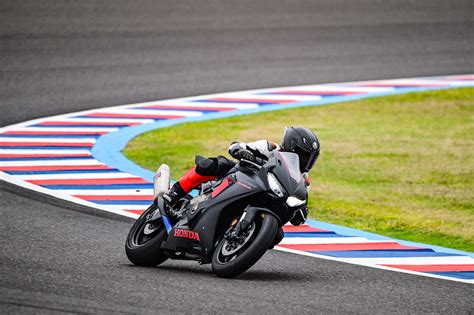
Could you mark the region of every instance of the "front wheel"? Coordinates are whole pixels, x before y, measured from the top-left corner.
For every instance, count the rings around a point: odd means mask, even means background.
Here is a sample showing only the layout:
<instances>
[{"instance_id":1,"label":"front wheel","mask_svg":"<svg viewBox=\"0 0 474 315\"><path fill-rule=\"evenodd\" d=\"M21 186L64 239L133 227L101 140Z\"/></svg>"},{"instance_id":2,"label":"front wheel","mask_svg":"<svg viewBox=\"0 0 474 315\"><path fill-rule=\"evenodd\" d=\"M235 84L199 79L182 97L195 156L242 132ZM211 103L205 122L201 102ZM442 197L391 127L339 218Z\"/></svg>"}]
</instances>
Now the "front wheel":
<instances>
[{"instance_id":1,"label":"front wheel","mask_svg":"<svg viewBox=\"0 0 474 315\"><path fill-rule=\"evenodd\" d=\"M169 258L164 253L160 248L161 244L167 237L167 232L161 219L153 222L147 222L148 219L152 217L153 213L158 210L156 204L154 203L136 220L127 237L125 248L128 259L134 264L140 266L157 266Z\"/></svg>"},{"instance_id":2,"label":"front wheel","mask_svg":"<svg viewBox=\"0 0 474 315\"><path fill-rule=\"evenodd\" d=\"M270 248L277 232L278 226L277 220L273 215L266 213L259 213L254 219L248 227L246 231L242 231L238 236L228 237L232 233L227 233L217 246L212 258L212 267L213 271L217 276L225 278L232 278L244 272L256 263L264 254L268 248Z\"/></svg>"}]
</instances>

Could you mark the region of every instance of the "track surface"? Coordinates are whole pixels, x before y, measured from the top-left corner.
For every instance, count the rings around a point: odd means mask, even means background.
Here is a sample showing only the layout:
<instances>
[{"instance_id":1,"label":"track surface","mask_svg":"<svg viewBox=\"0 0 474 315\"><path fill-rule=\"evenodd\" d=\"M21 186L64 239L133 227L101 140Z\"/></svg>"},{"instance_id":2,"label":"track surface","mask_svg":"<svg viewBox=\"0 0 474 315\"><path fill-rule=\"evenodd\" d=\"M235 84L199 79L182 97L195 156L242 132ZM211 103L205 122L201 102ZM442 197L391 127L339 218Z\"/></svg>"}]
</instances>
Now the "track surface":
<instances>
[{"instance_id":1,"label":"track surface","mask_svg":"<svg viewBox=\"0 0 474 315\"><path fill-rule=\"evenodd\" d=\"M143 268L131 266L123 254L124 237L130 223L80 213L62 208L28 200L12 194L7 194L0 204L3 210L2 220L7 226L6 231L15 235L15 240L5 241L5 235L1 235L5 252L17 254L13 256L3 254L1 272L6 276L2 282L2 308L9 310L21 310L43 308L47 310L101 312L139 312L159 310L163 312L181 311L222 313L226 311L252 313L264 310L269 313L276 312L310 313L319 312L401 312L405 310L446 313L466 311L472 301L472 291L471 285L365 268L279 252L270 252L252 269L236 280L219 279L212 275L209 265L201 266L195 263L171 261L158 268Z\"/></svg>"},{"instance_id":2,"label":"track surface","mask_svg":"<svg viewBox=\"0 0 474 315\"><path fill-rule=\"evenodd\" d=\"M0 126L44 116L97 107L231 90L340 81L465 73L473 72L473 30L472 1L320 1L306 2L275 0L270 1L239 1L239 8L219 1L211 2L180 1L158 4L152 1L110 2L1 1L0 6L0 75L2 112ZM271 251L254 268L235 281L214 278L209 267L185 262L168 262L162 268L148 269L129 266L122 245L131 223L87 214L33 200L1 190L0 194L1 224L1 279L0 310L19 311L153 312L158 309L169 312L191 310L197 312L220 311L249 312L266 311L319 312L468 312L474 308L472 300L474 289L470 285L395 273Z\"/></svg>"}]
</instances>

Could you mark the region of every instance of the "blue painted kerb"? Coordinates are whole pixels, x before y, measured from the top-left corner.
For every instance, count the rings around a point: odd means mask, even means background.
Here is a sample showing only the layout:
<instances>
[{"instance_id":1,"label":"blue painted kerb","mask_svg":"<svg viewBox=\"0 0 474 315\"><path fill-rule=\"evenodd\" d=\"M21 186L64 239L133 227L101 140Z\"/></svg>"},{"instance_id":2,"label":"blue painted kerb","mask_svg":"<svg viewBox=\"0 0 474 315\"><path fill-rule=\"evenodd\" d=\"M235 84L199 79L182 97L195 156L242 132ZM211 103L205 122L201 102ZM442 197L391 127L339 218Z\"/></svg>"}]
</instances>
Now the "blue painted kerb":
<instances>
[{"instance_id":1,"label":"blue painted kerb","mask_svg":"<svg viewBox=\"0 0 474 315\"><path fill-rule=\"evenodd\" d=\"M252 114L270 111L309 106L317 106L383 96L431 90L436 90L463 87L457 86L456 87L402 88L387 92L355 95L347 95L335 97L325 98L315 101L309 101L280 105L275 105L259 106L258 108L245 110L235 110L226 112L214 113L206 113L198 117L191 117L176 119L161 120L154 123L121 128L120 130L101 136L96 142L92 150L93 157L99 161L109 166L134 175L139 176L150 182L153 181L154 172L141 167L126 158L121 152L131 139L145 132L156 129L163 128L185 123L210 120L235 116ZM467 252L436 246L395 239L359 230L313 220L307 220L308 224L319 228L331 230L341 235L345 235L365 237L372 240L395 240L402 244L407 245L423 247L429 247L436 251L450 253L466 255L474 258L474 253Z\"/></svg>"}]
</instances>

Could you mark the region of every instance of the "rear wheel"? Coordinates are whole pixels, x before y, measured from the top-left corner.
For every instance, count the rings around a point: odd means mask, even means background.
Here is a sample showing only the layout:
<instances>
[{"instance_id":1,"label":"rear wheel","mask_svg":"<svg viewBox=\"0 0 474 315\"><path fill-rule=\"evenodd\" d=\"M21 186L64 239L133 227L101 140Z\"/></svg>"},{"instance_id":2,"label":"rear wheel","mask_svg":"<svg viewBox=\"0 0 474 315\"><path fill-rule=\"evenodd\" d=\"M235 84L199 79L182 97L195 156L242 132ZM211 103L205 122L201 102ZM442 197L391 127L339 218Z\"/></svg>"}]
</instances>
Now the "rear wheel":
<instances>
[{"instance_id":1,"label":"rear wheel","mask_svg":"<svg viewBox=\"0 0 474 315\"><path fill-rule=\"evenodd\" d=\"M167 260L168 258L160 248L161 244L168 237L162 220L158 220L151 222L146 221L152 216L155 211L159 211L154 203L136 220L128 235L125 246L127 257L133 264L141 266L155 266L160 264Z\"/></svg>"},{"instance_id":2,"label":"rear wheel","mask_svg":"<svg viewBox=\"0 0 474 315\"><path fill-rule=\"evenodd\" d=\"M213 255L212 262L212 269L219 277L232 278L244 272L252 266L263 256L267 249L271 246L277 232L278 226L277 220L273 215L266 213L259 213L254 219L245 231L241 231L238 236L233 236L231 232L235 227L231 227L224 237L219 243Z\"/></svg>"}]
</instances>

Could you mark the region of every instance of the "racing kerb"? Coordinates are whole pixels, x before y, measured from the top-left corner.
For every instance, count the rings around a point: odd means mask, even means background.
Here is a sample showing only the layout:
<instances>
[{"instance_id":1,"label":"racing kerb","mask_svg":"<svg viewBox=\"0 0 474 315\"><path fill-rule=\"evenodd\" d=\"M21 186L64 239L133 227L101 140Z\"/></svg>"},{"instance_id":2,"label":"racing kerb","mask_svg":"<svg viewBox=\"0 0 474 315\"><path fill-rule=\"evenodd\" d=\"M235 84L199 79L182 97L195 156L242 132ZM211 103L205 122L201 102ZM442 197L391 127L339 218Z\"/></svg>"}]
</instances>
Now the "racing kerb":
<instances>
[{"instance_id":1,"label":"racing kerb","mask_svg":"<svg viewBox=\"0 0 474 315\"><path fill-rule=\"evenodd\" d=\"M43 118L9 126L0 129L0 173L3 180L19 186L79 204L129 217L135 218L151 203L153 190L152 178L153 172L141 168L124 157L120 152L131 138L146 131L170 126L185 122L204 120L303 106L315 106L358 99L418 91L474 86L474 75L449 76L339 83L286 87L215 94L103 108ZM374 234L308 219L308 224L298 227L286 226L284 239L276 249L303 255L396 271L469 283L474 283L474 254L440 247L397 240Z\"/></svg>"}]
</instances>

